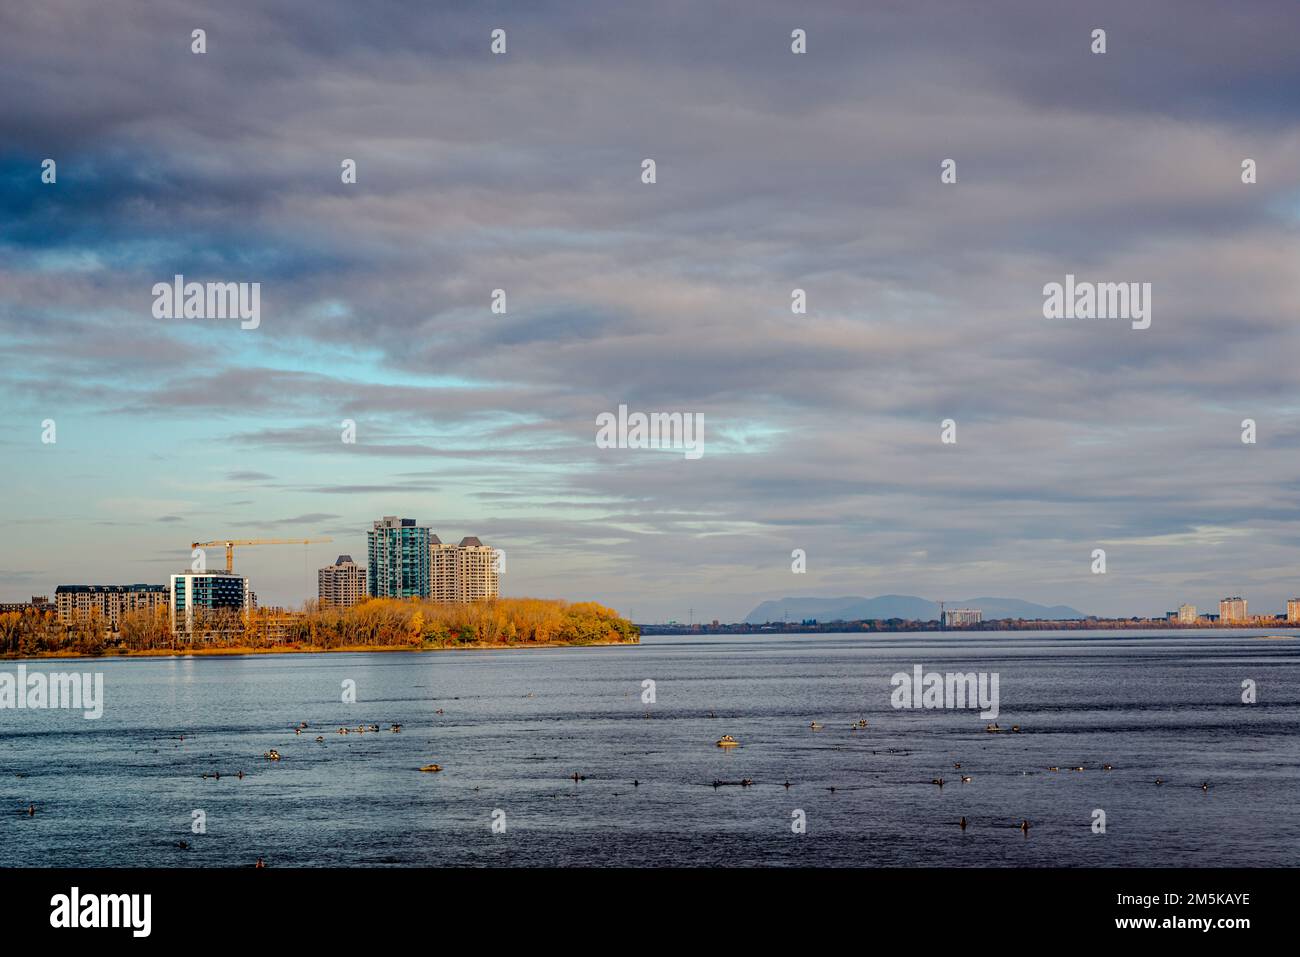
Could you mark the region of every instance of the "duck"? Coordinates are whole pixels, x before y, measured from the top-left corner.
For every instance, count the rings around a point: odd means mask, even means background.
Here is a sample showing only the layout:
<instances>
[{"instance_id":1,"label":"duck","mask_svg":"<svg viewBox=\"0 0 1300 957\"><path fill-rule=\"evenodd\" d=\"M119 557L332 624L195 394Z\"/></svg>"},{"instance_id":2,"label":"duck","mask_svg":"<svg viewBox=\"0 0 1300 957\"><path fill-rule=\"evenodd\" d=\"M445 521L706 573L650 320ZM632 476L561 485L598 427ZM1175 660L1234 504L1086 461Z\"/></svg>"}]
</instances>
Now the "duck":
<instances>
[{"instance_id":1,"label":"duck","mask_svg":"<svg viewBox=\"0 0 1300 957\"><path fill-rule=\"evenodd\" d=\"M938 778L932 779L931 783L940 787L942 787L944 783L944 779Z\"/></svg>"},{"instance_id":2,"label":"duck","mask_svg":"<svg viewBox=\"0 0 1300 957\"><path fill-rule=\"evenodd\" d=\"M967 829L968 823L966 816L962 816L959 821L959 826L963 831Z\"/></svg>"},{"instance_id":3,"label":"duck","mask_svg":"<svg viewBox=\"0 0 1300 957\"><path fill-rule=\"evenodd\" d=\"M1046 769L1050 772L1056 772L1060 769L1056 766L1050 766Z\"/></svg>"},{"instance_id":4,"label":"duck","mask_svg":"<svg viewBox=\"0 0 1300 957\"><path fill-rule=\"evenodd\" d=\"M1069 768L1071 771L1078 772L1082 772L1085 770L1084 766L1077 766Z\"/></svg>"},{"instance_id":5,"label":"duck","mask_svg":"<svg viewBox=\"0 0 1300 957\"><path fill-rule=\"evenodd\" d=\"M1203 782L1200 786L1203 792L1208 792L1209 786L1208 782Z\"/></svg>"},{"instance_id":6,"label":"duck","mask_svg":"<svg viewBox=\"0 0 1300 957\"><path fill-rule=\"evenodd\" d=\"M1002 729L995 723L990 723L992 724L987 725L985 729L987 733L1001 733Z\"/></svg>"},{"instance_id":7,"label":"duck","mask_svg":"<svg viewBox=\"0 0 1300 957\"><path fill-rule=\"evenodd\" d=\"M402 726L401 724L393 724L390 730L394 733L400 733Z\"/></svg>"},{"instance_id":8,"label":"duck","mask_svg":"<svg viewBox=\"0 0 1300 957\"><path fill-rule=\"evenodd\" d=\"M1159 778L1155 779L1155 784L1158 786L1163 785L1163 779Z\"/></svg>"},{"instance_id":9,"label":"duck","mask_svg":"<svg viewBox=\"0 0 1300 957\"><path fill-rule=\"evenodd\" d=\"M1022 832L1027 834L1030 827L1030 823L1026 820L1022 820L1020 823L1019 828Z\"/></svg>"},{"instance_id":10,"label":"duck","mask_svg":"<svg viewBox=\"0 0 1300 957\"><path fill-rule=\"evenodd\" d=\"M954 763L953 766L954 769L960 769L961 767L961 763Z\"/></svg>"},{"instance_id":11,"label":"duck","mask_svg":"<svg viewBox=\"0 0 1300 957\"><path fill-rule=\"evenodd\" d=\"M301 727L295 729L295 734L297 735L301 735L302 731Z\"/></svg>"},{"instance_id":12,"label":"duck","mask_svg":"<svg viewBox=\"0 0 1300 957\"><path fill-rule=\"evenodd\" d=\"M377 724L372 724L369 729L369 730L373 732L377 732L380 730L380 726Z\"/></svg>"},{"instance_id":13,"label":"duck","mask_svg":"<svg viewBox=\"0 0 1300 957\"><path fill-rule=\"evenodd\" d=\"M264 860L260 857L258 857L254 865L254 869L262 869L266 867Z\"/></svg>"},{"instance_id":14,"label":"duck","mask_svg":"<svg viewBox=\"0 0 1300 957\"><path fill-rule=\"evenodd\" d=\"M1111 764L1103 764L1101 769L1108 771L1113 769Z\"/></svg>"},{"instance_id":15,"label":"duck","mask_svg":"<svg viewBox=\"0 0 1300 957\"><path fill-rule=\"evenodd\" d=\"M822 730L823 726L814 720L810 725L810 729L816 731Z\"/></svg>"},{"instance_id":16,"label":"duck","mask_svg":"<svg viewBox=\"0 0 1300 957\"><path fill-rule=\"evenodd\" d=\"M569 777L576 782L575 783L586 780L586 776L580 774L575 772Z\"/></svg>"},{"instance_id":17,"label":"duck","mask_svg":"<svg viewBox=\"0 0 1300 957\"><path fill-rule=\"evenodd\" d=\"M35 817L36 810L34 804L30 804L26 812L27 816L31 817Z\"/></svg>"},{"instance_id":18,"label":"duck","mask_svg":"<svg viewBox=\"0 0 1300 957\"><path fill-rule=\"evenodd\" d=\"M422 772L439 772L444 769L438 764L434 763L423 766L418 769Z\"/></svg>"},{"instance_id":19,"label":"duck","mask_svg":"<svg viewBox=\"0 0 1300 957\"><path fill-rule=\"evenodd\" d=\"M263 755L267 760L274 761L278 761L282 758L277 750L271 749ZM217 776L219 779L219 774Z\"/></svg>"},{"instance_id":20,"label":"duck","mask_svg":"<svg viewBox=\"0 0 1300 957\"><path fill-rule=\"evenodd\" d=\"M180 849L188 849L190 846L187 841L182 840L176 842L175 846Z\"/></svg>"},{"instance_id":21,"label":"duck","mask_svg":"<svg viewBox=\"0 0 1300 957\"><path fill-rule=\"evenodd\" d=\"M961 775L960 779L962 783L970 783L972 779L971 776Z\"/></svg>"},{"instance_id":22,"label":"duck","mask_svg":"<svg viewBox=\"0 0 1300 957\"><path fill-rule=\"evenodd\" d=\"M324 739L323 736L318 735L314 740L318 743L323 743Z\"/></svg>"},{"instance_id":23,"label":"duck","mask_svg":"<svg viewBox=\"0 0 1300 957\"><path fill-rule=\"evenodd\" d=\"M716 746L722 748L729 748L739 746L739 742L735 738L728 734L724 734L716 743Z\"/></svg>"},{"instance_id":24,"label":"duck","mask_svg":"<svg viewBox=\"0 0 1300 957\"><path fill-rule=\"evenodd\" d=\"M1014 733L1021 733L1021 729L1019 725L1013 725L1010 730Z\"/></svg>"}]
</instances>

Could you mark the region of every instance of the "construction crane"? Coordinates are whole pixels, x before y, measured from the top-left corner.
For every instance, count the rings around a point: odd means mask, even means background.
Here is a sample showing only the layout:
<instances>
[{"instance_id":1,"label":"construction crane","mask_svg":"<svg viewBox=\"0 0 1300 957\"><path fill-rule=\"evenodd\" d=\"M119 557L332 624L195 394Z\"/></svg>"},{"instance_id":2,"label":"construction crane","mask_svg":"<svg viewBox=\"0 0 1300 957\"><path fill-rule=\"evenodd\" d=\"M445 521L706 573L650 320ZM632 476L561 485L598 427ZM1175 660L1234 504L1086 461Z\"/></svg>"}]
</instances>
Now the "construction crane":
<instances>
[{"instance_id":1,"label":"construction crane","mask_svg":"<svg viewBox=\"0 0 1300 957\"><path fill-rule=\"evenodd\" d=\"M233 572L233 552L234 546L262 545L273 544L308 544L333 542L331 537L312 539L264 539L222 540L191 543L191 548L224 546L226 551L226 572Z\"/></svg>"}]
</instances>

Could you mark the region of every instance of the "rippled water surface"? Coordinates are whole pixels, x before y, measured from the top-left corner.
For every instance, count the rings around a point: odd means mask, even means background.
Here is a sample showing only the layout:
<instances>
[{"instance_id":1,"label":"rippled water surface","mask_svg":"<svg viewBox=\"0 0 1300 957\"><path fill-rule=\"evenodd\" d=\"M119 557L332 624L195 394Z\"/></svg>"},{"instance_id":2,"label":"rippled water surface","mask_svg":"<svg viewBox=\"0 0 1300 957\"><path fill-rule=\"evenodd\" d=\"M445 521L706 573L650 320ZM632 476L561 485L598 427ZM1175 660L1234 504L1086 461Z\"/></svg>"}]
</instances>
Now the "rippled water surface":
<instances>
[{"instance_id":1,"label":"rippled water surface","mask_svg":"<svg viewBox=\"0 0 1300 957\"><path fill-rule=\"evenodd\" d=\"M104 673L106 710L98 722L58 711L0 710L0 865L243 866L262 856L270 866L425 865L1084 865L1088 866L1295 865L1300 854L1300 642L1235 633L1002 633L646 638L639 647L26 662L31 671L98 670ZM1002 727L1019 724L1024 733L994 735L975 711L893 709L890 676L918 664L935 671L998 673ZM338 727L374 723L385 731L339 736ZM1245 679L1257 682L1257 704L1241 703ZM357 704L340 701L345 679L356 681ZM190 833L195 809L206 813L207 834ZM655 680L656 703L642 703L643 680ZM725 733L742 743L729 752L713 745ZM1095 809L1106 812L1106 833L1092 832ZM796 809L806 815L807 834L790 829ZM491 830L496 810L504 811L505 834ZM272 747L284 756L277 764L260 757ZM431 761L446 770L419 773Z\"/></svg>"}]
</instances>

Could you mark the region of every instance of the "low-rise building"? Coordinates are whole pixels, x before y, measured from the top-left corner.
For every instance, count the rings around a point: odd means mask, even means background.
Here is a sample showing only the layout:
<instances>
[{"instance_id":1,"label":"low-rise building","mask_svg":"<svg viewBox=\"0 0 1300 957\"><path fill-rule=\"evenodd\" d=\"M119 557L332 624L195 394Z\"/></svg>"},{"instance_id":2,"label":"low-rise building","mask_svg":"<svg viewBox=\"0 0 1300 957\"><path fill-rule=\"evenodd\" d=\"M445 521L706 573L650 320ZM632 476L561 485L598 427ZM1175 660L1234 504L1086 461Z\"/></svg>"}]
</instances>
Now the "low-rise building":
<instances>
[{"instance_id":1,"label":"low-rise building","mask_svg":"<svg viewBox=\"0 0 1300 957\"><path fill-rule=\"evenodd\" d=\"M59 621L65 625L97 618L107 624L110 631L118 632L122 616L132 611L165 607L167 603L167 588L161 585L135 584L131 585L57 585L55 592L55 605Z\"/></svg>"}]
</instances>

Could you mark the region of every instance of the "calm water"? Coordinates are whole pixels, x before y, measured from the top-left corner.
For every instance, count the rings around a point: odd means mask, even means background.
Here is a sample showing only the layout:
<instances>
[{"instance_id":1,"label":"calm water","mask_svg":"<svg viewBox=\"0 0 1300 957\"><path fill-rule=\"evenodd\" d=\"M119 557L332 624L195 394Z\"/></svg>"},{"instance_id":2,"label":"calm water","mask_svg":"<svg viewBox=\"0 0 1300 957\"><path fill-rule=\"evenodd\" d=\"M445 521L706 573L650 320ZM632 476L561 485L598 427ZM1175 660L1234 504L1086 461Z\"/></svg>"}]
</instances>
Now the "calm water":
<instances>
[{"instance_id":1,"label":"calm water","mask_svg":"<svg viewBox=\"0 0 1300 957\"><path fill-rule=\"evenodd\" d=\"M1109 633L648 638L638 647L27 663L38 670L102 669L107 706L99 722L69 712L0 710L0 866L249 865L260 855L272 866L421 865L1083 865L1088 866L1295 865L1300 851L1300 640L1263 640L1235 633ZM999 672L1002 726L1022 725L1022 735L992 735L975 711L893 710L889 677L918 663L930 670ZM337 735L338 726L380 723L381 733ZM1258 704L1241 704L1241 682L1258 683ZM356 681L358 704L340 703L343 680ZM206 811L207 834L190 833L192 810ZM642 704L641 681L656 680L657 703ZM1091 832L1092 811L1106 811L1107 834ZM794 809L806 812L807 834L791 833ZM713 746L724 732L742 741L734 752ZM490 830L495 808L506 812L506 833ZM445 766L439 775L416 770L431 761ZM260 759L272 747L284 756L278 764ZM1024 817L1033 823L1027 836L1013 826ZM753 787L712 786L752 778Z\"/></svg>"}]
</instances>

